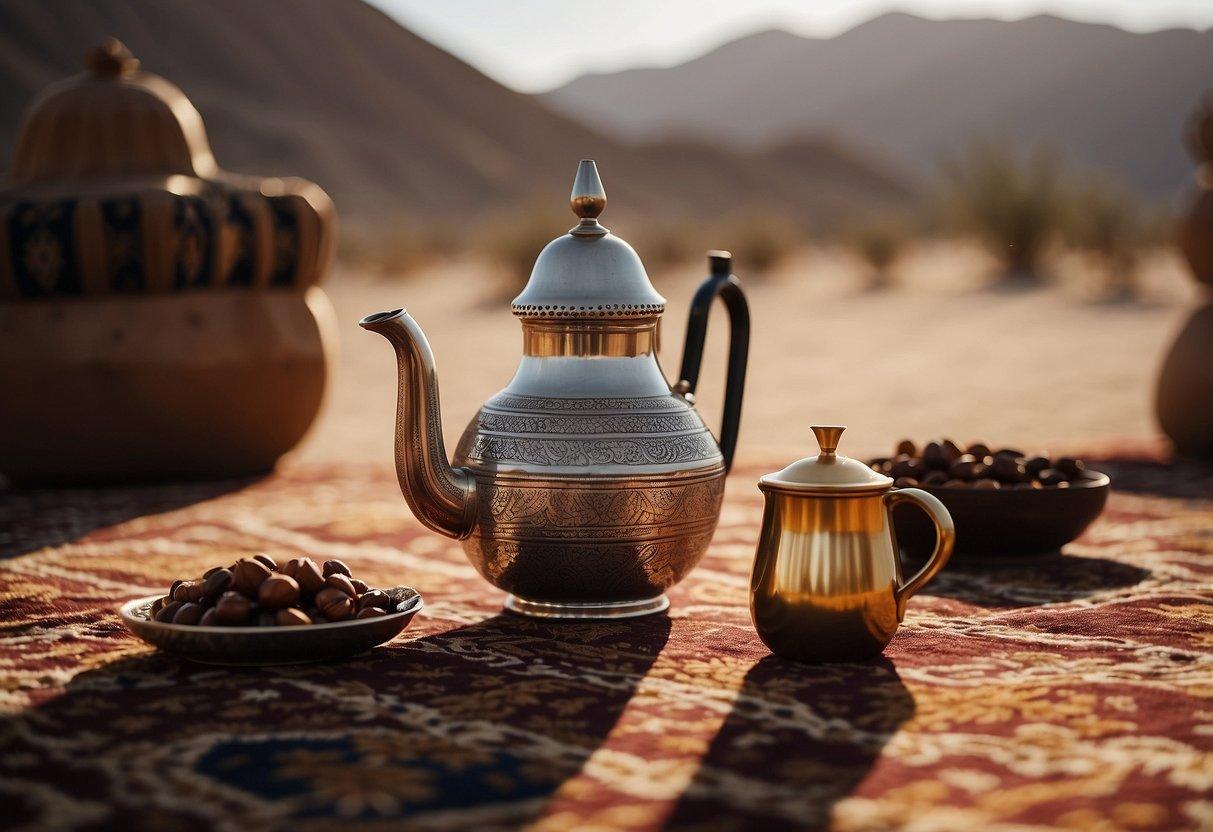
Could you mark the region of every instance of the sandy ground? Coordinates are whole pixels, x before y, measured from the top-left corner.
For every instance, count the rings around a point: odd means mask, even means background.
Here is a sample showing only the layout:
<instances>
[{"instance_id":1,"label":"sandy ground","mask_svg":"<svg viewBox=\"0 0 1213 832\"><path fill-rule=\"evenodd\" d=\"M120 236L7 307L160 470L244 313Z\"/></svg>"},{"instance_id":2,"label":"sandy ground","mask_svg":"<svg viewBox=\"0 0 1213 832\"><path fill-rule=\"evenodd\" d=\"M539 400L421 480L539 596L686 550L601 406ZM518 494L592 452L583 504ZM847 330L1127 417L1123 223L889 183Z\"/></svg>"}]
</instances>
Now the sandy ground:
<instances>
[{"instance_id":1,"label":"sandy ground","mask_svg":"<svg viewBox=\"0 0 1213 832\"><path fill-rule=\"evenodd\" d=\"M893 289L865 290L865 269L844 254L827 250L798 254L761 280L743 274L754 325L739 458L794 458L814 450L810 423L842 423L849 428L841 451L854 455L882 454L901 436L920 440L940 435L1032 449L1156 435L1152 411L1153 380L1165 350L1195 304L1196 292L1175 255L1156 255L1143 268L1141 298L1132 302L1098 300L1092 269L1074 257L1055 265L1053 281L1041 288L1018 291L990 288L991 265L978 251L940 244L907 254L896 269ZM520 327L502 298L502 280L481 263L445 262L405 277L371 276L338 269L325 284L340 321L341 352L326 409L297 454L301 460L390 460L394 418L395 369L387 343L355 326L361 315L405 305L425 330L437 357L448 450L482 401L509 381L521 350ZM704 271L690 265L651 276L668 299L659 358L668 375L678 369L688 300ZM723 387L727 327L722 307L713 312L708 354L700 383L700 409L715 426Z\"/></svg>"}]
</instances>

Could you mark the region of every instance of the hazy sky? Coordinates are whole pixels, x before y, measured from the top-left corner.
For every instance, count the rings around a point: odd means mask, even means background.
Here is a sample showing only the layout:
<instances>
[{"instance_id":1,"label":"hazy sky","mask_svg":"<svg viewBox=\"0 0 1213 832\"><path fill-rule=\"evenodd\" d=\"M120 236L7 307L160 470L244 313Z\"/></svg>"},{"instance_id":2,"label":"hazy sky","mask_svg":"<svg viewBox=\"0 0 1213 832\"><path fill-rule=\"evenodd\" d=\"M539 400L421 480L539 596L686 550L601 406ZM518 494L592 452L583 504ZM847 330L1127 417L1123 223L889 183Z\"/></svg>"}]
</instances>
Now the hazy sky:
<instances>
[{"instance_id":1,"label":"hazy sky","mask_svg":"<svg viewBox=\"0 0 1213 832\"><path fill-rule=\"evenodd\" d=\"M587 71L608 71L640 65L668 65L680 62L741 35L775 26L806 35L832 36L892 7L932 18L963 16L1014 19L1045 12L1080 20L1111 23L1131 30L1146 31L1177 26L1203 29L1213 27L1213 0L909 0L892 4L887 0L599 0L591 3L563 0L372 0L411 29L507 85L527 92L547 90Z\"/></svg>"}]
</instances>

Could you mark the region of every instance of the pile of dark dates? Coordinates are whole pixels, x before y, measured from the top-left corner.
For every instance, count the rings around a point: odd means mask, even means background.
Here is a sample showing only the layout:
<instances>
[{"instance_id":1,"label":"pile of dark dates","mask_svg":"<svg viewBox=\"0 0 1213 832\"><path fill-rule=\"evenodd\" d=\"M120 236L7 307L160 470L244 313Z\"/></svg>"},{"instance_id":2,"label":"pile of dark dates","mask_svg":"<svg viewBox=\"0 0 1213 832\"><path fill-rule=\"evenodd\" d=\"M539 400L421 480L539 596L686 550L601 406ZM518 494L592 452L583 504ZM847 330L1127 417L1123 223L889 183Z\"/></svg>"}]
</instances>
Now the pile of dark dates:
<instances>
[{"instance_id":1,"label":"pile of dark dates","mask_svg":"<svg viewBox=\"0 0 1213 832\"><path fill-rule=\"evenodd\" d=\"M975 442L964 448L948 438L929 442L920 449L912 440L899 441L894 457L871 459L869 464L873 470L894 478L894 487L917 487L921 486L951 488L1008 489L1068 488L1073 480L1082 479L1085 465L1082 460L1072 457L1051 458L1045 453L1029 455L1012 448L993 450L985 443Z\"/></svg>"},{"instance_id":2,"label":"pile of dark dates","mask_svg":"<svg viewBox=\"0 0 1213 832\"><path fill-rule=\"evenodd\" d=\"M228 567L216 566L197 579L174 581L167 594L153 602L150 614L155 621L183 625L216 626L300 626L384 616L391 610L392 601L389 595L352 576L348 567L341 560L327 560L321 568L310 557L292 558L281 566L264 553L240 559Z\"/></svg>"}]
</instances>

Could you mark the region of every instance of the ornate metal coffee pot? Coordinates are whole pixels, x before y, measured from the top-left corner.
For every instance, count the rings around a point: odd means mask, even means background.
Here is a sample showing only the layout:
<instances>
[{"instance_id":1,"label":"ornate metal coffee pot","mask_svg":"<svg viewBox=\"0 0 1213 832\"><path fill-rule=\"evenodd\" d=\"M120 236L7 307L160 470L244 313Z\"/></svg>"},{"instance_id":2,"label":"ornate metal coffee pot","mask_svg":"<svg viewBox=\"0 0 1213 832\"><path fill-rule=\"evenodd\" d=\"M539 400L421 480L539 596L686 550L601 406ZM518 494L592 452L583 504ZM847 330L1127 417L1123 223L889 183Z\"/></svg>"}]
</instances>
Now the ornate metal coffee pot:
<instances>
[{"instance_id":1,"label":"ornate metal coffee pot","mask_svg":"<svg viewBox=\"0 0 1213 832\"><path fill-rule=\"evenodd\" d=\"M430 529L461 540L471 562L490 583L510 593L506 608L535 616L607 618L657 613L669 606L664 593L699 561L714 533L738 431L749 338L749 310L727 252L710 253L711 273L694 297L680 379L671 389L656 359L658 328L664 305L633 248L597 222L607 200L593 161L580 162L570 201L580 223L544 248L522 293L512 303L523 326L523 358L510 384L484 404L461 438L452 465L443 446L434 358L422 330L403 308L367 316L359 324L391 341L400 367L395 458L401 489L415 516ZM718 443L693 407L710 305L718 295L729 310L731 331L723 424Z\"/></svg>"}]
</instances>

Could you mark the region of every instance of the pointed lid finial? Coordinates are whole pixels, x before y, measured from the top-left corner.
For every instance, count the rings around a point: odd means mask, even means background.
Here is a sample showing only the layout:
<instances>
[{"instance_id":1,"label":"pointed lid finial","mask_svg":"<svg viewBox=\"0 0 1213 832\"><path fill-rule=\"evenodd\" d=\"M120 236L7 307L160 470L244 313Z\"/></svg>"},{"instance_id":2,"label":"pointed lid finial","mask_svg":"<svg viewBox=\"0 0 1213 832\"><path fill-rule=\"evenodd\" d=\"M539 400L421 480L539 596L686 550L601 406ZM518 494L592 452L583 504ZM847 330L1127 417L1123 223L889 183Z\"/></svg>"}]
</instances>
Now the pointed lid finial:
<instances>
[{"instance_id":1,"label":"pointed lid finial","mask_svg":"<svg viewBox=\"0 0 1213 832\"><path fill-rule=\"evenodd\" d=\"M137 71L140 65L139 61L121 41L112 37L106 39L103 44L90 50L85 57L85 65L96 76L100 78L113 78L130 75Z\"/></svg>"},{"instance_id":2,"label":"pointed lid finial","mask_svg":"<svg viewBox=\"0 0 1213 832\"><path fill-rule=\"evenodd\" d=\"M811 429L815 435L820 447L822 457L834 457L842 434L845 430L845 426L831 425L812 425Z\"/></svg>"},{"instance_id":3,"label":"pointed lid finial","mask_svg":"<svg viewBox=\"0 0 1213 832\"><path fill-rule=\"evenodd\" d=\"M607 197L596 167L594 160L585 159L580 161L572 188L570 199L570 204L573 211L579 218L595 220L605 208Z\"/></svg>"}]
</instances>

